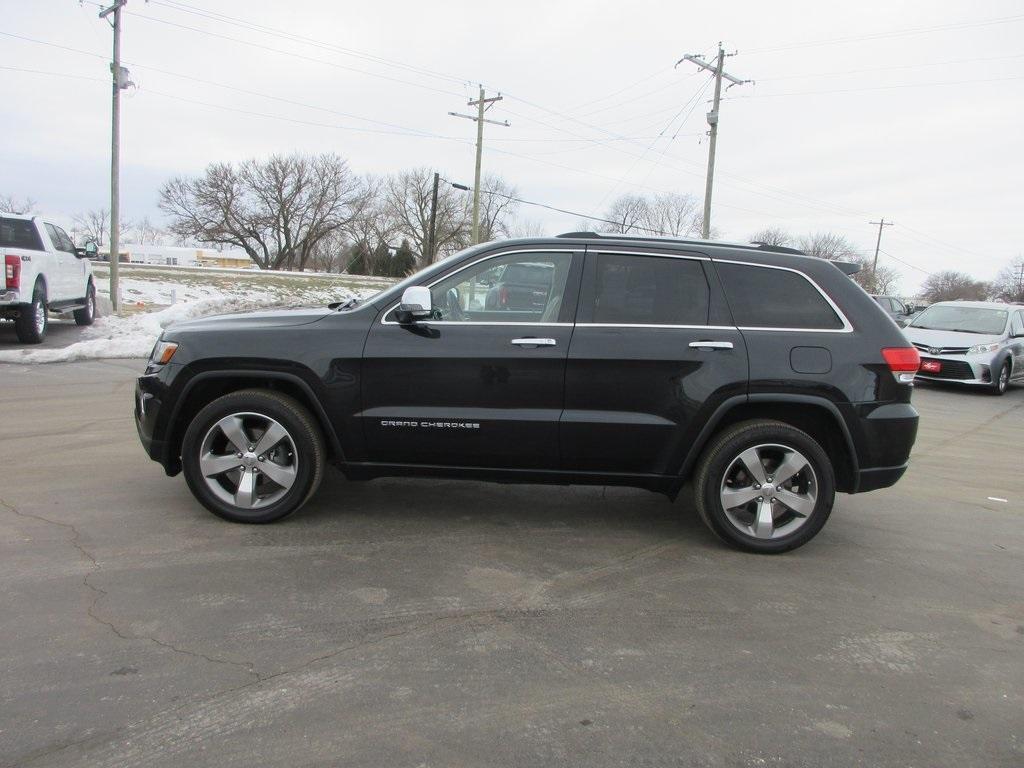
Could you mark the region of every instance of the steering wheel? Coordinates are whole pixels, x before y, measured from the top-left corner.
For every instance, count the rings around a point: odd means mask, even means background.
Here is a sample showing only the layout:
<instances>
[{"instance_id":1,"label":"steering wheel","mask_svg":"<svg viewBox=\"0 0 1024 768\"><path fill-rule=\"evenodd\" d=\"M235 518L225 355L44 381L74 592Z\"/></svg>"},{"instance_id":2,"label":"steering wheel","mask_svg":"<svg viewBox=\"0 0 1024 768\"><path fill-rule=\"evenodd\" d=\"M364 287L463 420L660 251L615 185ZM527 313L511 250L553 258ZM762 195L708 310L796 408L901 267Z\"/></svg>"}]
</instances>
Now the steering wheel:
<instances>
[{"instance_id":1,"label":"steering wheel","mask_svg":"<svg viewBox=\"0 0 1024 768\"><path fill-rule=\"evenodd\" d=\"M448 290L445 295L445 307L447 319L455 321L461 321L466 319L466 316L460 305L459 296L457 289L453 287Z\"/></svg>"}]
</instances>

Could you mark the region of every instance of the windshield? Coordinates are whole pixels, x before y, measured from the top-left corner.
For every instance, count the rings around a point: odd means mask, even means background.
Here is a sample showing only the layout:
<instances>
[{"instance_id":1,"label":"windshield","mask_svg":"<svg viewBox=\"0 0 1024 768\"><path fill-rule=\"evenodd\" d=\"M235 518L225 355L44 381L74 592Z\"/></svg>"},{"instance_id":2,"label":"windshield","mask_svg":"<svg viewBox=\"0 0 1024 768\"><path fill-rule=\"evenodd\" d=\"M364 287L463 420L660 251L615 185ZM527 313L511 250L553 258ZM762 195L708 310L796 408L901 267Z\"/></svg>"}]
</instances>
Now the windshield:
<instances>
[{"instance_id":1,"label":"windshield","mask_svg":"<svg viewBox=\"0 0 1024 768\"><path fill-rule=\"evenodd\" d=\"M912 322L909 327L931 330L940 330L990 335L999 335L1004 331L1008 314L1005 310L953 305L936 305L927 309Z\"/></svg>"}]
</instances>

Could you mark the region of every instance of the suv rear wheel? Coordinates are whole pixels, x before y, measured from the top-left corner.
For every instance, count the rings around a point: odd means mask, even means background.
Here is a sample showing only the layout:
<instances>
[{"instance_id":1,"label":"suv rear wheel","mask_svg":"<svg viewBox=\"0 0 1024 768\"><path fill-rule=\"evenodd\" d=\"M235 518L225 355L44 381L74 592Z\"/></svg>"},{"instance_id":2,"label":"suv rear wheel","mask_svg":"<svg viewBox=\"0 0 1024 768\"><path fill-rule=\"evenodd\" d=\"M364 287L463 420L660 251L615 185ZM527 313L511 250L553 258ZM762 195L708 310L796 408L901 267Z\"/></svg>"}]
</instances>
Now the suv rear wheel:
<instances>
[{"instance_id":1,"label":"suv rear wheel","mask_svg":"<svg viewBox=\"0 0 1024 768\"><path fill-rule=\"evenodd\" d=\"M325 452L322 435L309 412L293 398L272 391L251 389L234 392L214 400L197 414L186 431L182 446L183 471L192 494L214 514L233 522L268 523L282 518L300 508L314 493L323 475Z\"/></svg>"},{"instance_id":2,"label":"suv rear wheel","mask_svg":"<svg viewBox=\"0 0 1024 768\"><path fill-rule=\"evenodd\" d=\"M15 329L19 342L27 344L37 344L42 342L45 338L48 326L47 303L47 297L45 285L41 282L37 282L33 291L32 303L22 306L15 323Z\"/></svg>"},{"instance_id":3,"label":"suv rear wheel","mask_svg":"<svg viewBox=\"0 0 1024 768\"><path fill-rule=\"evenodd\" d=\"M731 426L715 437L703 455L696 471L695 500L698 511L706 525L723 540L743 550L761 553L780 553L803 545L818 533L827 520L833 505L835 490L834 470L828 456L818 443L806 433L785 423L767 420L752 420Z\"/></svg>"}]
</instances>

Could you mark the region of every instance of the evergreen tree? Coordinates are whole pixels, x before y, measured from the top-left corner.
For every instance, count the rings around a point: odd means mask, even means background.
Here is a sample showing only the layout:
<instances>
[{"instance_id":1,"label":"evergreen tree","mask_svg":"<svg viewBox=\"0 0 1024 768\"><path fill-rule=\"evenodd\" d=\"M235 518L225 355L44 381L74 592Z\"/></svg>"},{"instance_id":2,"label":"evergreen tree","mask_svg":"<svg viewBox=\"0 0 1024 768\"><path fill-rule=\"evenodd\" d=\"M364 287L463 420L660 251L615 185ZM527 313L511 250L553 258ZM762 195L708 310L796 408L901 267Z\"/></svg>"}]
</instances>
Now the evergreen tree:
<instances>
[{"instance_id":1,"label":"evergreen tree","mask_svg":"<svg viewBox=\"0 0 1024 768\"><path fill-rule=\"evenodd\" d=\"M415 255L408 239L403 238L400 246L396 251L390 263L390 276L398 278L404 277L415 269L416 263Z\"/></svg>"}]
</instances>

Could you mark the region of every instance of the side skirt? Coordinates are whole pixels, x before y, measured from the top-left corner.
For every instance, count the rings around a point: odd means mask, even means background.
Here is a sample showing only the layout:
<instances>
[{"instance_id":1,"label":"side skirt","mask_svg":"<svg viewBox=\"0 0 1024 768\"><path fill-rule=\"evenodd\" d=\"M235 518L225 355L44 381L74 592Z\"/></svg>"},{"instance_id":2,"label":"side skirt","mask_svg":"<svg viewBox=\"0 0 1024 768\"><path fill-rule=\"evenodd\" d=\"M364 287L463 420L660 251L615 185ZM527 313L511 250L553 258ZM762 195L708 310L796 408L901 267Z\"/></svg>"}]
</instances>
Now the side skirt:
<instances>
[{"instance_id":1,"label":"side skirt","mask_svg":"<svg viewBox=\"0 0 1024 768\"><path fill-rule=\"evenodd\" d=\"M595 472L571 472L555 470L534 470L411 464L394 464L371 462L351 462L338 466L350 480L368 480L381 477L428 477L454 479L465 479L501 483L514 483L560 485L623 486L640 488L667 495L674 498L679 489L679 477L656 475Z\"/></svg>"}]
</instances>

